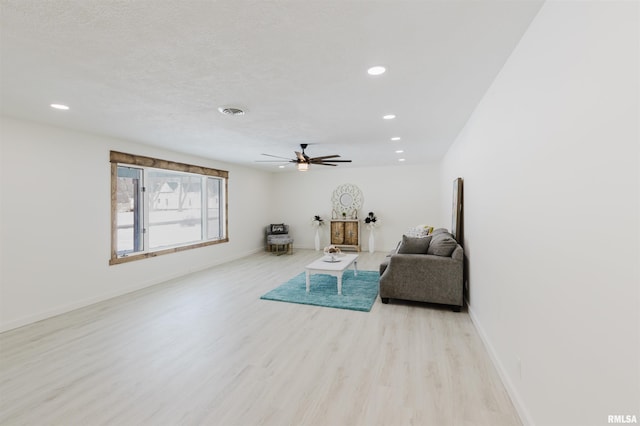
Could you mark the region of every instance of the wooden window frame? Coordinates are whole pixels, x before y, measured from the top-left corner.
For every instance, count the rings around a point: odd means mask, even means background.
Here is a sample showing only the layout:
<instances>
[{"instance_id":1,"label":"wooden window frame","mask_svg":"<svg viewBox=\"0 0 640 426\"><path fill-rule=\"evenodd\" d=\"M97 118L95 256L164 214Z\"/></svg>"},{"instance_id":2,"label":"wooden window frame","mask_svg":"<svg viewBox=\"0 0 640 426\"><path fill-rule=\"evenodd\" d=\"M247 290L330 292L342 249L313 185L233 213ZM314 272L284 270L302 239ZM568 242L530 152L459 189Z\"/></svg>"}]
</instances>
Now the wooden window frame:
<instances>
[{"instance_id":1,"label":"wooden window frame","mask_svg":"<svg viewBox=\"0 0 640 426\"><path fill-rule=\"evenodd\" d=\"M114 265L158 256L218 244L229 242L228 227L228 171L221 170L153 158L114 151L110 151L111 175L111 252L109 264ZM117 250L117 170L119 165L126 166L134 166L190 173L203 176L220 178L224 180L224 237L219 239L184 244L169 248L118 257Z\"/></svg>"}]
</instances>

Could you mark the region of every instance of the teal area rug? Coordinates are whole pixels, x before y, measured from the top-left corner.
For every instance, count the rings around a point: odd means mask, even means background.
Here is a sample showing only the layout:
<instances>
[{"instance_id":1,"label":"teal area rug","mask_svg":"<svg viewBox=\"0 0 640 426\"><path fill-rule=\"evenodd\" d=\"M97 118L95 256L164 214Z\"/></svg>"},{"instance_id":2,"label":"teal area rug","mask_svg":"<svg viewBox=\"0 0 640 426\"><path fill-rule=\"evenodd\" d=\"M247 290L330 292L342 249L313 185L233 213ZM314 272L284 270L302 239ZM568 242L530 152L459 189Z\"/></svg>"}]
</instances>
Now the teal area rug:
<instances>
[{"instance_id":1,"label":"teal area rug","mask_svg":"<svg viewBox=\"0 0 640 426\"><path fill-rule=\"evenodd\" d=\"M261 299L319 306L368 312L371 310L379 289L379 273L375 271L358 271L358 275L354 276L354 270L348 270L343 273L342 288L342 295L337 295L337 277L323 274L312 274L310 278L310 292L306 293L306 280L305 273L301 273L280 286L263 295Z\"/></svg>"}]
</instances>

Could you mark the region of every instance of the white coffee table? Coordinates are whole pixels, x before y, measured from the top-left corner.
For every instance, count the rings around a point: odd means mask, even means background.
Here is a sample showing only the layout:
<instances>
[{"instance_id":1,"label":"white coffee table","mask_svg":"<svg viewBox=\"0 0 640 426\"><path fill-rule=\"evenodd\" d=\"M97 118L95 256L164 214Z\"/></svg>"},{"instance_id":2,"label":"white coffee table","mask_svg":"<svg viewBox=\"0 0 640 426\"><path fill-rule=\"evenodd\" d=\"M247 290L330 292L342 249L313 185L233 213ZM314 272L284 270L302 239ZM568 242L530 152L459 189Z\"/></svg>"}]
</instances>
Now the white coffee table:
<instances>
[{"instance_id":1,"label":"white coffee table","mask_svg":"<svg viewBox=\"0 0 640 426\"><path fill-rule=\"evenodd\" d=\"M342 295L342 276L344 272L352 263L354 267L354 275L357 276L357 264L358 254L343 254L336 258L336 262L327 261L328 257L325 256L305 266L306 274L306 292L310 292L310 274L326 274L334 276L337 278L337 290L339 295Z\"/></svg>"}]
</instances>

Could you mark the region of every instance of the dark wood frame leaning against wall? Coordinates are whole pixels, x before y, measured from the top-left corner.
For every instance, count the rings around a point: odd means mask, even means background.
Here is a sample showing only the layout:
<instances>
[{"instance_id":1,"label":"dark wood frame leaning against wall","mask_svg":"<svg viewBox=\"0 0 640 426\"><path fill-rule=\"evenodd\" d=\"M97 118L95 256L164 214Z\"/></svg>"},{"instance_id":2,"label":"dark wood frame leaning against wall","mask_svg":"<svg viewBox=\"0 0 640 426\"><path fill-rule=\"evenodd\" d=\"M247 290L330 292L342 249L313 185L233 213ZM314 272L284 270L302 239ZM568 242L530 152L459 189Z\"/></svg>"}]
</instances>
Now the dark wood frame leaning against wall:
<instances>
[{"instance_id":1,"label":"dark wood frame leaning against wall","mask_svg":"<svg viewBox=\"0 0 640 426\"><path fill-rule=\"evenodd\" d=\"M459 177L453 180L453 192L452 215L452 224L451 233L459 244L463 246L463 179Z\"/></svg>"}]
</instances>

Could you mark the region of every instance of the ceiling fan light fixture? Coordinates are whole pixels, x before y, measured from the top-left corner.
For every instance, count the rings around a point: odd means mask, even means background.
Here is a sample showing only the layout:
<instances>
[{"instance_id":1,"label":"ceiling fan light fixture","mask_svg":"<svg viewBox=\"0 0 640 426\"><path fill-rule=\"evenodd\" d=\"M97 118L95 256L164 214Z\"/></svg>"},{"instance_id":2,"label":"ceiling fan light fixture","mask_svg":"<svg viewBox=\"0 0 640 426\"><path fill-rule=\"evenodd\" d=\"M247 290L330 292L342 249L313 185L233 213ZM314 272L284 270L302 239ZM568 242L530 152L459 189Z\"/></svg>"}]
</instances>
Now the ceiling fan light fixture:
<instances>
[{"instance_id":1,"label":"ceiling fan light fixture","mask_svg":"<svg viewBox=\"0 0 640 426\"><path fill-rule=\"evenodd\" d=\"M219 107L218 110L221 113L225 115L229 115L233 116L244 115L245 111L239 108L235 107Z\"/></svg>"},{"instance_id":2,"label":"ceiling fan light fixture","mask_svg":"<svg viewBox=\"0 0 640 426\"><path fill-rule=\"evenodd\" d=\"M291 159L284 157L263 153L262 155L278 159L276 160L258 160L258 162L278 162L282 163L284 159L286 162L295 164L298 171L308 171L311 164L336 167L340 163L351 163L352 160L337 159L342 157L336 154L311 157L304 152L308 145L309 144L304 144L300 144L301 151L294 151L295 155L295 158Z\"/></svg>"}]
</instances>

